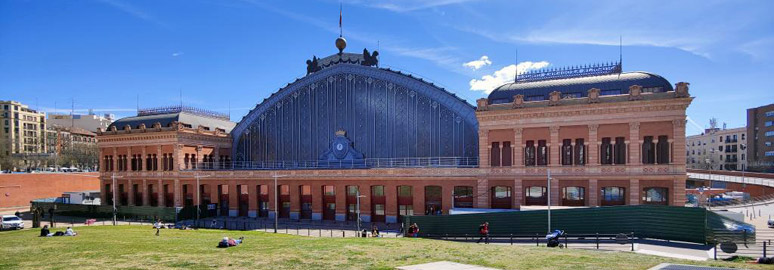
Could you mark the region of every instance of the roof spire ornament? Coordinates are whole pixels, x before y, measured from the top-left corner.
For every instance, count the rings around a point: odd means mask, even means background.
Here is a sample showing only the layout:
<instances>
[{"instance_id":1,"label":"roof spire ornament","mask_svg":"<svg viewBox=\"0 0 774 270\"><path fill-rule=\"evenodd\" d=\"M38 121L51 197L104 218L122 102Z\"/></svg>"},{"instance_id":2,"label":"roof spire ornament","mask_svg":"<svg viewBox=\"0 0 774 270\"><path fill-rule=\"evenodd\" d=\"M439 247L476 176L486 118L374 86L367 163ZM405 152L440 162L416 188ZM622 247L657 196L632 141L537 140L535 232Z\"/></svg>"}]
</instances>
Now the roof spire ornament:
<instances>
[{"instance_id":1,"label":"roof spire ornament","mask_svg":"<svg viewBox=\"0 0 774 270\"><path fill-rule=\"evenodd\" d=\"M342 54L344 49L346 48L346 40L343 36L342 17L342 5L340 2L340 16L339 20L340 36L336 39L335 44L336 46L339 50L339 54Z\"/></svg>"}]
</instances>

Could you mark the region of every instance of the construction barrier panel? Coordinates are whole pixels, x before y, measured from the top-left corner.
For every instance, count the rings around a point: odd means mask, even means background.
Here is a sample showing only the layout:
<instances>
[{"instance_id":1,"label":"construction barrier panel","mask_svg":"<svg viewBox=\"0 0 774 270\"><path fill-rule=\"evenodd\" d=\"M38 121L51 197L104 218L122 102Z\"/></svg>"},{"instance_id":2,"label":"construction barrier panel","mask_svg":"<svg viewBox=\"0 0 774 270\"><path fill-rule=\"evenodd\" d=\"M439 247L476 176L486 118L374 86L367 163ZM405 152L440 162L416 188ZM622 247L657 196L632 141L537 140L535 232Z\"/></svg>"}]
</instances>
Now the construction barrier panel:
<instances>
[{"instance_id":1,"label":"construction barrier panel","mask_svg":"<svg viewBox=\"0 0 774 270\"><path fill-rule=\"evenodd\" d=\"M633 233L639 238L649 238L700 243L704 244L708 243L731 242L739 243L754 241L754 227L748 224L732 220L701 208L647 205L634 205L551 210L551 229L563 230L568 234L606 234ZM420 229L419 236L434 235L477 235L480 223L489 222L490 234L497 235L545 235L548 229L546 209L525 211L432 216L404 216L404 227L408 228L409 224L416 223Z\"/></svg>"}]
</instances>

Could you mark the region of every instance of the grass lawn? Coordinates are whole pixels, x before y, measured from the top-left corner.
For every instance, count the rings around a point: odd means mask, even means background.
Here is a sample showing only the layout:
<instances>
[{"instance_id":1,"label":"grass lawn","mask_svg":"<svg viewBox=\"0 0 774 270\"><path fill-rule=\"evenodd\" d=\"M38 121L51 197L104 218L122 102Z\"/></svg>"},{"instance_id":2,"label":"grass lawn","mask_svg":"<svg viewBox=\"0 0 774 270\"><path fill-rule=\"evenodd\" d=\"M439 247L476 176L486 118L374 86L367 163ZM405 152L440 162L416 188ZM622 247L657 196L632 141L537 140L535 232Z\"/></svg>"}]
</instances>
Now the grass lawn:
<instances>
[{"instance_id":1,"label":"grass lawn","mask_svg":"<svg viewBox=\"0 0 774 270\"><path fill-rule=\"evenodd\" d=\"M147 226L94 226L77 228L78 237L64 237L38 238L39 230L29 230L0 232L0 269L165 269L169 268L192 269L224 268L247 269L390 269L400 266L444 260L507 269L646 269L664 262L685 263L728 267L765 269L762 265L755 265L727 262L693 262L622 252L607 252L520 246L485 245L421 239L316 238L256 232L206 230L162 230L160 238L153 235L156 231ZM216 248L216 243L225 236L236 237L246 236L245 244L227 249Z\"/></svg>"}]
</instances>

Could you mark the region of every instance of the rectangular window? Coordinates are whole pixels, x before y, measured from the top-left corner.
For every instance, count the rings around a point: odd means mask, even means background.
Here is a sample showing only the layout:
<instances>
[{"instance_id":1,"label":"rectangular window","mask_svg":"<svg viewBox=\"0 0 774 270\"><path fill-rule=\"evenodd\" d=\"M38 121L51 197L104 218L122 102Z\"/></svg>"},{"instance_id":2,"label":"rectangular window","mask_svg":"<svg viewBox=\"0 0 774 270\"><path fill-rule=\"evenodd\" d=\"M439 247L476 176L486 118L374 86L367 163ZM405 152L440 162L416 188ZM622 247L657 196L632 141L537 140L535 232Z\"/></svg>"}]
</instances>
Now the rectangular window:
<instances>
[{"instance_id":1,"label":"rectangular window","mask_svg":"<svg viewBox=\"0 0 774 270\"><path fill-rule=\"evenodd\" d=\"M508 167L512 165L512 160L511 142L506 140L503 144L501 156L502 160L501 165L504 166L508 166Z\"/></svg>"},{"instance_id":2,"label":"rectangular window","mask_svg":"<svg viewBox=\"0 0 774 270\"><path fill-rule=\"evenodd\" d=\"M585 165L585 148L584 139L576 139L575 150L575 164L578 165Z\"/></svg>"},{"instance_id":3,"label":"rectangular window","mask_svg":"<svg viewBox=\"0 0 774 270\"><path fill-rule=\"evenodd\" d=\"M766 151L765 154L765 156L774 156L774 151Z\"/></svg>"},{"instance_id":4,"label":"rectangular window","mask_svg":"<svg viewBox=\"0 0 774 270\"><path fill-rule=\"evenodd\" d=\"M414 213L413 209L413 205L399 205L399 215L404 216L412 216Z\"/></svg>"},{"instance_id":5,"label":"rectangular window","mask_svg":"<svg viewBox=\"0 0 774 270\"><path fill-rule=\"evenodd\" d=\"M765 136L768 137L774 136L774 131L767 131L766 133L765 131Z\"/></svg>"},{"instance_id":6,"label":"rectangular window","mask_svg":"<svg viewBox=\"0 0 774 270\"><path fill-rule=\"evenodd\" d=\"M500 165L500 153L501 151L499 142L492 142L490 151L490 163L492 167L499 167Z\"/></svg>"},{"instance_id":7,"label":"rectangular window","mask_svg":"<svg viewBox=\"0 0 774 270\"><path fill-rule=\"evenodd\" d=\"M616 143L614 148L615 152L615 164L626 164L626 144L625 137L616 137L615 139L615 143Z\"/></svg>"},{"instance_id":8,"label":"rectangular window","mask_svg":"<svg viewBox=\"0 0 774 270\"><path fill-rule=\"evenodd\" d=\"M347 195L350 196L357 196L358 194L358 186L347 186Z\"/></svg>"},{"instance_id":9,"label":"rectangular window","mask_svg":"<svg viewBox=\"0 0 774 270\"><path fill-rule=\"evenodd\" d=\"M376 204L375 206L374 204L374 209L375 215L381 216L385 215L385 205L383 204Z\"/></svg>"},{"instance_id":10,"label":"rectangular window","mask_svg":"<svg viewBox=\"0 0 774 270\"><path fill-rule=\"evenodd\" d=\"M766 141L765 144L765 146L769 147L773 145L772 144L770 141Z\"/></svg>"},{"instance_id":11,"label":"rectangular window","mask_svg":"<svg viewBox=\"0 0 774 270\"><path fill-rule=\"evenodd\" d=\"M546 98L542 95L535 95L531 96L528 96L523 99L526 101L541 101L545 99Z\"/></svg>"},{"instance_id":12,"label":"rectangular window","mask_svg":"<svg viewBox=\"0 0 774 270\"><path fill-rule=\"evenodd\" d=\"M548 156L547 141L545 140L538 140L537 155L537 165L540 166L546 166L548 163Z\"/></svg>"},{"instance_id":13,"label":"rectangular window","mask_svg":"<svg viewBox=\"0 0 774 270\"><path fill-rule=\"evenodd\" d=\"M412 186L399 186L398 189L398 196L401 197L412 197Z\"/></svg>"},{"instance_id":14,"label":"rectangular window","mask_svg":"<svg viewBox=\"0 0 774 270\"><path fill-rule=\"evenodd\" d=\"M384 186L372 186L372 196L376 196L376 197L380 196L384 196Z\"/></svg>"},{"instance_id":15,"label":"rectangular window","mask_svg":"<svg viewBox=\"0 0 774 270\"><path fill-rule=\"evenodd\" d=\"M573 93L563 93L562 96L563 99L582 98L582 94L577 92Z\"/></svg>"},{"instance_id":16,"label":"rectangular window","mask_svg":"<svg viewBox=\"0 0 774 270\"><path fill-rule=\"evenodd\" d=\"M774 111L769 111L765 113L765 116L770 117L774 117Z\"/></svg>"},{"instance_id":17,"label":"rectangular window","mask_svg":"<svg viewBox=\"0 0 774 270\"><path fill-rule=\"evenodd\" d=\"M324 195L327 196L335 196L335 187L333 186L325 186L323 187L324 191Z\"/></svg>"},{"instance_id":18,"label":"rectangular window","mask_svg":"<svg viewBox=\"0 0 774 270\"><path fill-rule=\"evenodd\" d=\"M611 138L607 137L603 138L602 137L602 142L600 148L600 152L601 158L600 160L601 164L607 164L605 165L613 164L613 148L611 142Z\"/></svg>"},{"instance_id":19,"label":"rectangular window","mask_svg":"<svg viewBox=\"0 0 774 270\"><path fill-rule=\"evenodd\" d=\"M561 156L562 160L561 161L562 165L571 165L573 164L573 160L572 155L573 154L572 141L571 139L564 139L562 145L562 151Z\"/></svg>"},{"instance_id":20,"label":"rectangular window","mask_svg":"<svg viewBox=\"0 0 774 270\"><path fill-rule=\"evenodd\" d=\"M536 165L535 161L536 161L535 157L535 153L536 147L535 149L534 141L530 140L528 140L527 142L526 140L525 155L525 165L528 166L534 166Z\"/></svg>"}]
</instances>

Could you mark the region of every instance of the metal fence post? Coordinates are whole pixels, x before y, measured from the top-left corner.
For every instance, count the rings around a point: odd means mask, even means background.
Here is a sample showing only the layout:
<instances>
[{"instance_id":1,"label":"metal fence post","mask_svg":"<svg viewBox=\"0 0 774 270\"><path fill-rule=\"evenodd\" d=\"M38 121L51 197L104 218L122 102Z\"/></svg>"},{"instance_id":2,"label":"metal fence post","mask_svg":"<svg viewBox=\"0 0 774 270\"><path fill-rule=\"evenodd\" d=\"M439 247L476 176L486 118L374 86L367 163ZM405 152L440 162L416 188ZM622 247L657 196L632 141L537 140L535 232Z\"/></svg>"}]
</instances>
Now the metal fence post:
<instances>
[{"instance_id":1,"label":"metal fence post","mask_svg":"<svg viewBox=\"0 0 774 270\"><path fill-rule=\"evenodd\" d=\"M537 232L535 238L536 242L536 246L539 246L539 235Z\"/></svg>"},{"instance_id":2,"label":"metal fence post","mask_svg":"<svg viewBox=\"0 0 774 270\"><path fill-rule=\"evenodd\" d=\"M565 238L564 236L565 240L565 248L568 248L568 239L567 234L564 234Z\"/></svg>"},{"instance_id":3,"label":"metal fence post","mask_svg":"<svg viewBox=\"0 0 774 270\"><path fill-rule=\"evenodd\" d=\"M714 243L714 249L713 247L714 256L714 260L717 260L717 243Z\"/></svg>"},{"instance_id":4,"label":"metal fence post","mask_svg":"<svg viewBox=\"0 0 774 270\"><path fill-rule=\"evenodd\" d=\"M767 245L766 241L763 241L763 257L766 258L767 256Z\"/></svg>"},{"instance_id":5,"label":"metal fence post","mask_svg":"<svg viewBox=\"0 0 774 270\"><path fill-rule=\"evenodd\" d=\"M513 234L510 234L510 245L513 245Z\"/></svg>"},{"instance_id":6,"label":"metal fence post","mask_svg":"<svg viewBox=\"0 0 774 270\"><path fill-rule=\"evenodd\" d=\"M596 233L596 249L599 249L599 233Z\"/></svg>"},{"instance_id":7,"label":"metal fence post","mask_svg":"<svg viewBox=\"0 0 774 270\"><path fill-rule=\"evenodd\" d=\"M345 236L345 232L346 231L342 230L342 235L343 239Z\"/></svg>"},{"instance_id":8,"label":"metal fence post","mask_svg":"<svg viewBox=\"0 0 774 270\"><path fill-rule=\"evenodd\" d=\"M631 251L634 251L635 250L634 246L634 242L635 238L634 232L631 232Z\"/></svg>"}]
</instances>

